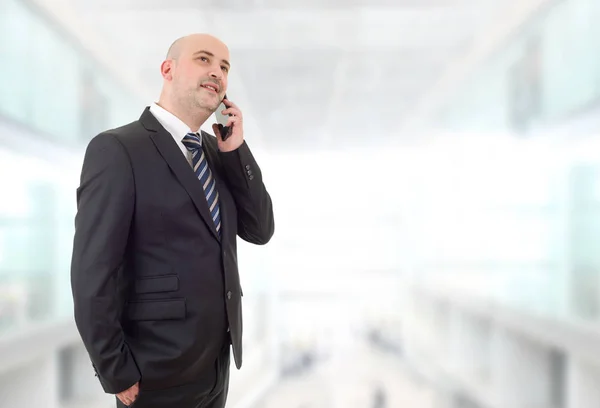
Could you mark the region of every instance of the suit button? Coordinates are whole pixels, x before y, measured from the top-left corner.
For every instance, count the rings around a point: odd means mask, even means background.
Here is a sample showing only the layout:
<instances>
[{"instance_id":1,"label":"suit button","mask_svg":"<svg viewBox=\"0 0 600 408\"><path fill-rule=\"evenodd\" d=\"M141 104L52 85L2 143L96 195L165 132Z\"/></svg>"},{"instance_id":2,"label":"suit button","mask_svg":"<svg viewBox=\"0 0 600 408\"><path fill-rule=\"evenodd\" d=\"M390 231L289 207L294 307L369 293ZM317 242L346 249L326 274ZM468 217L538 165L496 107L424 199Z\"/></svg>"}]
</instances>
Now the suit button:
<instances>
[{"instance_id":1,"label":"suit button","mask_svg":"<svg viewBox=\"0 0 600 408\"><path fill-rule=\"evenodd\" d=\"M250 165L246 165L245 168L246 170L250 170Z\"/></svg>"},{"instance_id":2,"label":"suit button","mask_svg":"<svg viewBox=\"0 0 600 408\"><path fill-rule=\"evenodd\" d=\"M232 293L233 292L229 291L228 290L227 295L228 300L230 300L232 295Z\"/></svg>"},{"instance_id":3,"label":"suit button","mask_svg":"<svg viewBox=\"0 0 600 408\"><path fill-rule=\"evenodd\" d=\"M248 178L251 180L253 180L254 176L253 175L249 175Z\"/></svg>"}]
</instances>

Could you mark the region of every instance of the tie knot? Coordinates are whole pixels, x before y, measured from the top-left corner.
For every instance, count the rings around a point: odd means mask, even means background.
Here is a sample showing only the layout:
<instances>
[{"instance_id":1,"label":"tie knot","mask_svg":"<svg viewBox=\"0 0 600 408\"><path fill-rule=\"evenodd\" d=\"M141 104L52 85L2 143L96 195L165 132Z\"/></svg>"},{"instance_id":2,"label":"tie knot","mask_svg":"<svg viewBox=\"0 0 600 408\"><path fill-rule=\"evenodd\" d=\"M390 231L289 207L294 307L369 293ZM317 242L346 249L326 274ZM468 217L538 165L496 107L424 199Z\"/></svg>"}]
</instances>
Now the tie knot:
<instances>
[{"instance_id":1,"label":"tie knot","mask_svg":"<svg viewBox=\"0 0 600 408\"><path fill-rule=\"evenodd\" d=\"M187 133L182 140L182 142L187 149L191 151L199 149L202 147L201 140L198 134L196 133Z\"/></svg>"}]
</instances>

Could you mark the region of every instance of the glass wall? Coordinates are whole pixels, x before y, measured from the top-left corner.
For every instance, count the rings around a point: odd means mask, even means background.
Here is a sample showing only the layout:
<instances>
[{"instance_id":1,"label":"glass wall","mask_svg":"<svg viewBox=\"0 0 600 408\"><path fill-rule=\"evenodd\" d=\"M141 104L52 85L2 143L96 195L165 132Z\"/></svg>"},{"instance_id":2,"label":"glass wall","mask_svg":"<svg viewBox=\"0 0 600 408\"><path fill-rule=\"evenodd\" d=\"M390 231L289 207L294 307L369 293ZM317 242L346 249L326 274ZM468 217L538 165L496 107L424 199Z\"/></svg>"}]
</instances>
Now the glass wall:
<instances>
[{"instance_id":1,"label":"glass wall","mask_svg":"<svg viewBox=\"0 0 600 408\"><path fill-rule=\"evenodd\" d=\"M568 251L571 261L569 265L569 273L571 277L570 291L571 307L574 316L585 319L600 320L600 252L598 248L600 241L600 162L582 163L573 166L570 176L570 185L569 194L570 198L569 213L569 246Z\"/></svg>"},{"instance_id":2,"label":"glass wall","mask_svg":"<svg viewBox=\"0 0 600 408\"><path fill-rule=\"evenodd\" d=\"M36 159L0 149L0 190L6 199L0 200L0 335L5 331L23 327L35 323L72 315L69 280L70 250L73 233L73 215L75 211L75 189L77 178L75 166L70 169L56 165L50 160Z\"/></svg>"},{"instance_id":3,"label":"glass wall","mask_svg":"<svg viewBox=\"0 0 600 408\"><path fill-rule=\"evenodd\" d=\"M450 252L454 257L463 249L464 258L454 269L463 273L481 258L486 261L481 276L491 286L495 300L528 310L577 320L596 321L600 318L600 197L600 154L600 129L592 122L588 125L572 125L577 119L600 111L600 2L595 0L564 0L551 2L510 37L460 85L434 119L437 125L453 131L469 131L487 146L479 151L472 142L463 146L471 161L492 150L499 161L480 161L457 178L464 183L471 177L486 185L479 186L474 180L466 190L486 195L485 186L500 194L493 199L495 205L509 198L513 205L502 210L487 208L475 198L464 199L460 207L463 212L471 202L476 204L469 211L469 217L476 220L477 232L469 242L468 235L452 235L456 231L468 232L467 224L456 225L447 223L458 218L436 208L440 220L434 226L452 236L438 248L428 242L425 246L430 253ZM490 136L493 131L518 136L508 151L489 147L498 141ZM536 192L543 192L543 186L549 187L536 205L530 205L528 197ZM564 134L564 138L550 140L549 132ZM499 252L496 260L485 255L494 249ZM452 263L443 262L446 273ZM529 141L526 136L531 134L539 136Z\"/></svg>"},{"instance_id":4,"label":"glass wall","mask_svg":"<svg viewBox=\"0 0 600 408\"><path fill-rule=\"evenodd\" d=\"M453 130L510 131L525 132L541 125L553 125L575 114L600 101L600 24L600 2L593 0L565 0L551 3L510 38L463 83L437 116L437 122Z\"/></svg>"},{"instance_id":5,"label":"glass wall","mask_svg":"<svg viewBox=\"0 0 600 408\"><path fill-rule=\"evenodd\" d=\"M3 0L0 4L0 53L3 63L0 69L0 115L19 122L58 142L68 144L80 144L88 140L101 130L121 124L124 117L129 119L138 117L146 103L133 95L128 94L123 85L108 75L94 58L29 4L20 0Z\"/></svg>"},{"instance_id":6,"label":"glass wall","mask_svg":"<svg viewBox=\"0 0 600 408\"><path fill-rule=\"evenodd\" d=\"M0 131L0 140L21 140L28 144L35 143L35 138L49 142L64 154L59 158L48 155L35 157L24 148L17 152L0 144L0 336L41 322L72 317L72 303L70 289L70 265L77 191L82 153L70 158L63 147L74 147L81 152L86 143L100 131L123 124L138 117L147 102L127 92L127 86L107 74L90 53L28 2L17 0L0 0Z\"/></svg>"}]
</instances>

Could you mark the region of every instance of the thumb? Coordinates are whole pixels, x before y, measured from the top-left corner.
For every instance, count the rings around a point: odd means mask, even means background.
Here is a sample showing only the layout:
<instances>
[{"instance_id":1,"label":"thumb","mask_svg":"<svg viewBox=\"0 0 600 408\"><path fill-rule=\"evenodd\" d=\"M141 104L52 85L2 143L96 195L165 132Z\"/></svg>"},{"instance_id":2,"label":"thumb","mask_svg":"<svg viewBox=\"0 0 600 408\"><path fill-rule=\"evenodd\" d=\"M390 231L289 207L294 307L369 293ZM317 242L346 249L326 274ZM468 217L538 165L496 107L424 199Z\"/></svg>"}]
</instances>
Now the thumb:
<instances>
[{"instance_id":1,"label":"thumb","mask_svg":"<svg viewBox=\"0 0 600 408\"><path fill-rule=\"evenodd\" d=\"M219 127L219 125L215 123L215 124L212 125L212 127L214 134L220 142L221 141L222 141L221 135Z\"/></svg>"}]
</instances>

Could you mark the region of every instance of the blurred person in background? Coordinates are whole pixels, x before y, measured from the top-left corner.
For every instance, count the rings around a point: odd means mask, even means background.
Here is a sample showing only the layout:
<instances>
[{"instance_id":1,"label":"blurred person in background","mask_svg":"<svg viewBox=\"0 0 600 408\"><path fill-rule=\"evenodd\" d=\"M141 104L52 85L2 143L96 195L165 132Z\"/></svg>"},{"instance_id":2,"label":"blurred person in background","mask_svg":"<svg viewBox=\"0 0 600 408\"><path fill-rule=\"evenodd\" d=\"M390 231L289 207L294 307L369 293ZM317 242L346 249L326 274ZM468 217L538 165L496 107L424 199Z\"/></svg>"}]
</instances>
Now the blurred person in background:
<instances>
[{"instance_id":1,"label":"blurred person in background","mask_svg":"<svg viewBox=\"0 0 600 408\"><path fill-rule=\"evenodd\" d=\"M77 197L78 206L71 271L71 278L76 324L104 391L117 396L117 407L133 405L137 408L224 408L228 393L230 345L238 370L242 364L242 327L241 290L237 262L236 237L257 245L267 244L274 232L274 218L271 199L263 183L260 169L244 139L242 111L233 103L224 99L230 66L228 46L210 35L194 34L174 41L161 68L163 87L159 101L146 108L138 120L119 128L103 132L92 139L86 150ZM224 114L229 116L230 136L224 140L219 125L213 125L214 137L200 130L201 125L216 111L222 101L226 106Z\"/></svg>"}]
</instances>

